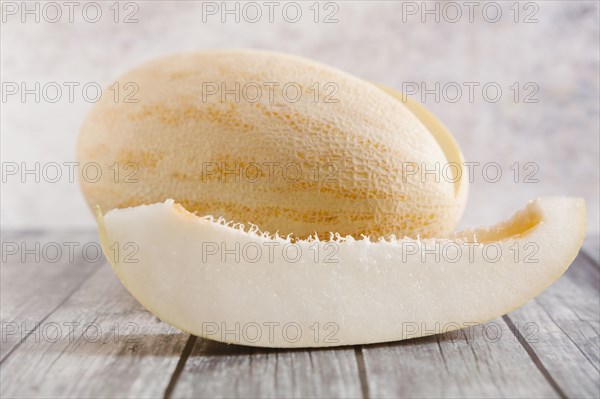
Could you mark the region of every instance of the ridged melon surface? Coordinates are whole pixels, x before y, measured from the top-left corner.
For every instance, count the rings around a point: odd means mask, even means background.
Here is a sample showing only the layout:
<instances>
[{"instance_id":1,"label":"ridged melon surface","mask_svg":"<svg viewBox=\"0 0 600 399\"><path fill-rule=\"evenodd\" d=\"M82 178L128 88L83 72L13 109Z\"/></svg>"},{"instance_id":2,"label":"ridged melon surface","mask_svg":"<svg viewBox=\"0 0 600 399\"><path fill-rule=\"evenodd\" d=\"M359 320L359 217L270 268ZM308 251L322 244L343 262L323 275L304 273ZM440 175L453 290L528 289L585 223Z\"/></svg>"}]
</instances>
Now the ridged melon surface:
<instances>
[{"instance_id":1,"label":"ridged melon surface","mask_svg":"<svg viewBox=\"0 0 600 399\"><path fill-rule=\"evenodd\" d=\"M98 183L82 179L82 189L89 204L107 210L160 202L172 198L190 211L244 223L251 222L263 230L303 238L315 233L325 237L331 232L358 237L365 235L376 237L391 235L417 237L445 236L452 231L464 207L466 195L459 195L456 184L448 179L404 173L409 162L432 170L447 164L446 156L438 141L418 118L404 104L372 84L332 68L297 57L263 51L209 51L169 56L151 61L127 73L118 80L121 86L133 81L139 86L138 103L115 102L113 93L108 90L90 112L82 128L78 144L78 161L83 164L97 162L104 172ZM239 82L241 95L238 102L231 93L222 102L221 93L208 95L206 89L214 83L231 90ZM254 102L256 91L250 90L243 96L242 87L255 83L263 87L260 99ZM126 182L124 178L135 170L123 168L131 162L140 169ZM293 87L300 87L303 93L297 102L291 102L296 96ZM282 87L292 83L285 98ZM117 179L114 172L116 162L120 171ZM264 82L271 82L271 91Z\"/></svg>"}]
</instances>

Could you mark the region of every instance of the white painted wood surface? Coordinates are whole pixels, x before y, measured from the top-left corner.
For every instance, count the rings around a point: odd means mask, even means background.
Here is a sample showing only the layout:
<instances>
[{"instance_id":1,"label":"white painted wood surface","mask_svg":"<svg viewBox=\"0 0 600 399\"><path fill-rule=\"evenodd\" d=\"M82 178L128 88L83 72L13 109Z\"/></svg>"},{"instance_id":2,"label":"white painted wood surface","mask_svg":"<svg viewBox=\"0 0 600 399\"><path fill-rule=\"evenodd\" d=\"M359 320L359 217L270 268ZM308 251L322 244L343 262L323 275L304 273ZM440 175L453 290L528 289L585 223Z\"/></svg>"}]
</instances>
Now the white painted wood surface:
<instances>
[{"instance_id":1,"label":"white painted wood surface","mask_svg":"<svg viewBox=\"0 0 600 399\"><path fill-rule=\"evenodd\" d=\"M89 262L77 252L73 259L62 259L56 263L6 256L0 269L2 334L0 354L0 398L66 397L79 398L119 397L144 398L167 397L267 397L271 398L314 397L374 398L385 397L553 397L596 398L600 396L600 272L595 245L586 246L567 273L544 293L523 307L487 324L449 333L388 344L309 350L274 350L227 345L190 336L161 322L146 311L129 295L104 261ZM95 242L94 233L31 233L3 233L2 242L33 243Z\"/></svg>"}]
</instances>

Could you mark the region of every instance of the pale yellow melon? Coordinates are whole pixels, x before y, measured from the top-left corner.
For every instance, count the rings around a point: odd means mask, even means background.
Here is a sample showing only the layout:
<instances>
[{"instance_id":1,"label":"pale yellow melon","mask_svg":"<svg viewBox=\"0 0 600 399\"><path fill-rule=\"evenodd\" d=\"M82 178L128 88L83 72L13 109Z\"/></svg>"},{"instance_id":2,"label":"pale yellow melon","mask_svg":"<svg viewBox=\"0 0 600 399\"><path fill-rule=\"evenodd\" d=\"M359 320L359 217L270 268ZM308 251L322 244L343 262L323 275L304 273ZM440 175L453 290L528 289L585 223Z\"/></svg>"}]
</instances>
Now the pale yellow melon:
<instances>
[{"instance_id":1,"label":"pale yellow melon","mask_svg":"<svg viewBox=\"0 0 600 399\"><path fill-rule=\"evenodd\" d=\"M583 243L586 217L584 200L577 198L552 197L535 200L511 219L491 227L459 232L445 238L419 240L405 239L374 242L350 238L324 241L302 240L292 243L289 239L244 231L213 219L193 215L171 201L134 208L113 210L98 217L102 246L115 271L127 289L148 309L162 320L198 336L230 343L272 347L304 347L361 344L407 339L462 328L496 318L522 305L546 288L568 268Z\"/></svg>"},{"instance_id":2,"label":"pale yellow melon","mask_svg":"<svg viewBox=\"0 0 600 399\"><path fill-rule=\"evenodd\" d=\"M159 202L172 198L190 211L257 225L262 230L303 238L315 233L324 236L331 232L358 237L366 235L376 238L389 235L417 237L444 236L452 231L464 208L467 193L464 174L441 174L448 162L462 161L462 155L451 137L431 115L418 112L374 85L335 69L297 57L263 51L208 51L189 54L174 55L151 61L127 73L118 80L122 89L128 81L138 84L137 103L125 102L123 92L117 102L113 91L107 91L90 112L81 130L78 145L78 160L83 166L95 162L101 166L101 180L82 179L81 186L88 203L106 210ZM235 91L236 82L239 86L239 102L231 92L221 101L222 88ZM425 169L441 171L437 176L420 173ZM257 85L261 87L262 94L257 101ZM298 102L295 90L298 86L301 90ZM217 84L218 94L209 95Z\"/></svg>"},{"instance_id":3,"label":"pale yellow melon","mask_svg":"<svg viewBox=\"0 0 600 399\"><path fill-rule=\"evenodd\" d=\"M115 101L112 92L95 105L82 127L77 154L82 165L99 164L103 176L96 182L90 175L80 183L89 204L110 211L104 215L97 211L102 248L118 276L130 292L157 317L195 335L230 343L274 347L331 346L391 341L447 331L490 320L516 308L542 291L565 271L582 245L585 228L585 203L580 199L559 197L536 199L511 219L488 228L451 233L464 208L468 189L461 151L448 130L420 104L403 98L399 93L300 58L275 53L252 51L216 51L172 56L152 61L126 74L118 81L123 88L130 81L139 86L138 102ZM292 97L282 87L299 88L300 97ZM223 88L231 91L222 98Z\"/></svg>"}]
</instances>

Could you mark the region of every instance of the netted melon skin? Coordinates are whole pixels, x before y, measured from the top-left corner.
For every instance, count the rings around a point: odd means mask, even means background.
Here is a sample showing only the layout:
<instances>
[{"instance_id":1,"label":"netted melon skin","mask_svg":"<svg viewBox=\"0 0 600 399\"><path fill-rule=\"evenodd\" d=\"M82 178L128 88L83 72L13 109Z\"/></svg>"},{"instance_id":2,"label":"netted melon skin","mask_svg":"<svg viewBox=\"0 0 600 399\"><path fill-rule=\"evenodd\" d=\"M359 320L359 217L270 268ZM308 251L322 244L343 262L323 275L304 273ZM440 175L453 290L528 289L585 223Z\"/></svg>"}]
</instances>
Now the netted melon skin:
<instances>
[{"instance_id":1,"label":"netted melon skin","mask_svg":"<svg viewBox=\"0 0 600 399\"><path fill-rule=\"evenodd\" d=\"M107 210L160 202L170 198L199 215L211 215L242 223L252 223L262 230L302 238L316 234L325 238L332 232L356 237L365 236L431 237L447 235L452 231L464 207L465 198L457 197L454 183L439 175L406 172L415 168L433 170L448 163L438 143L426 128L403 104L370 83L329 67L297 57L262 51L210 51L175 55L154 60L130 71L118 80L120 86L132 81L139 89L133 102L115 101L114 93L107 91L91 110L81 129L77 151L79 164L97 163L102 171L101 179L81 178L82 190L89 204ZM239 99L229 93L222 102L221 89L215 96L207 93L216 86L236 91L236 82L239 86ZM255 83L263 87L260 99L256 100ZM299 100L294 90L298 86L302 91ZM286 97L282 88L287 84L289 88Z\"/></svg>"}]
</instances>

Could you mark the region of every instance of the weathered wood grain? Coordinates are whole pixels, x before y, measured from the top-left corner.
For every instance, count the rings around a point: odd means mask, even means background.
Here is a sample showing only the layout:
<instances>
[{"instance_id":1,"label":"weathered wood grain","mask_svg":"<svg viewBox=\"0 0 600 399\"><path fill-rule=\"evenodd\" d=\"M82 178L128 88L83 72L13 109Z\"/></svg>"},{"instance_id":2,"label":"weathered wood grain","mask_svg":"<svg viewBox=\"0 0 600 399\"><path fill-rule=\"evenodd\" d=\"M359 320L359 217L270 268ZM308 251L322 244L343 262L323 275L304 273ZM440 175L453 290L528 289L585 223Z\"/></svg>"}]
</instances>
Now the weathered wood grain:
<instances>
[{"instance_id":1,"label":"weathered wood grain","mask_svg":"<svg viewBox=\"0 0 600 399\"><path fill-rule=\"evenodd\" d=\"M141 307L124 289L108 265L104 264L59 307L44 320L37 333L28 337L2 364L0 396L4 398L66 397L79 398L122 397L142 398L162 396L176 367L188 335L159 321Z\"/></svg>"},{"instance_id":2,"label":"weathered wood grain","mask_svg":"<svg viewBox=\"0 0 600 399\"><path fill-rule=\"evenodd\" d=\"M566 396L576 398L600 398L600 337L599 333L600 319L600 270L586 257L580 254L563 277L556 282L543 293L525 306L507 315L526 338L528 344L539 358L543 366Z\"/></svg>"},{"instance_id":3,"label":"weathered wood grain","mask_svg":"<svg viewBox=\"0 0 600 399\"><path fill-rule=\"evenodd\" d=\"M527 353L501 318L489 323L443 334L389 344L366 346L362 349L364 357L370 397L434 398L465 397L491 397L495 398L508 397L559 397L533 363Z\"/></svg>"},{"instance_id":4,"label":"weathered wood grain","mask_svg":"<svg viewBox=\"0 0 600 399\"><path fill-rule=\"evenodd\" d=\"M372 397L598 397L600 382L600 297L600 269L590 253L594 252L593 241L564 276L540 296L522 308L485 325L419 339L371 346L308 350L274 350L227 345L190 336L159 321L142 308L125 290L106 264L93 264L80 257L68 262L21 262L21 258L9 257L0 269L1 283L2 358L0 368L0 397L21 397ZM23 236L3 234L2 240L36 242L90 242L96 240L96 234L48 234L41 232ZM23 322L27 331L21 336Z\"/></svg>"},{"instance_id":5,"label":"weathered wood grain","mask_svg":"<svg viewBox=\"0 0 600 399\"><path fill-rule=\"evenodd\" d=\"M81 251L73 251L72 259L66 252L56 263L51 263L56 257L50 251L53 242L67 250L64 243L78 243L80 249L87 243L96 242L96 233L84 233L77 235L70 233L22 233L2 232L2 265L0 269L0 313L1 332L0 347L0 363L2 363L7 355L16 348L27 334L35 329L36 324L43 323L46 317L64 302L82 282L86 280L96 268L97 264L89 261L96 259L91 251L87 262ZM12 255L13 243L19 247L18 253ZM46 255L42 254L44 246L48 247ZM38 244L39 251L35 250Z\"/></svg>"},{"instance_id":6,"label":"weathered wood grain","mask_svg":"<svg viewBox=\"0 0 600 399\"><path fill-rule=\"evenodd\" d=\"M322 349L310 350L284 350L253 348L223 344L198 338L173 391L173 397L182 398L252 398L256 397L267 398L362 397L362 393L356 360L353 348Z\"/></svg>"}]
</instances>

